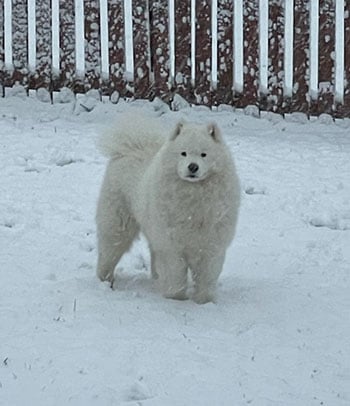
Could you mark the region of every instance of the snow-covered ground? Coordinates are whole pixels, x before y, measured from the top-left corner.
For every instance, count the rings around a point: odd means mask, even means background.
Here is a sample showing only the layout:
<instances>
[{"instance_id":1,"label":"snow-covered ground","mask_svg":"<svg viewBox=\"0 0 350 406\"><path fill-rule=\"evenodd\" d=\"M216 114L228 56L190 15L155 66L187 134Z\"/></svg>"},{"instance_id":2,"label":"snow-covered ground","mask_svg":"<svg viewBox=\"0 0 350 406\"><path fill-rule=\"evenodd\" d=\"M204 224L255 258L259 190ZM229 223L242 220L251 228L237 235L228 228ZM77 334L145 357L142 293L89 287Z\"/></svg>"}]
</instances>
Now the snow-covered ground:
<instances>
[{"instance_id":1,"label":"snow-covered ground","mask_svg":"<svg viewBox=\"0 0 350 406\"><path fill-rule=\"evenodd\" d=\"M199 108L170 112L155 103L143 102L105 104L88 101L88 109L72 103L49 105L33 99L9 98L0 101L0 406L120 405L181 406L204 405L311 406L315 405L348 406L350 401L350 122L346 120L334 123L326 117L306 123L298 114L285 119L270 114L260 119L227 110L215 112ZM123 111L138 109L171 125L181 117L193 120L216 119L235 157L242 185L242 204L237 236L229 250L219 285L219 295L217 304L197 305L191 301L180 302L163 299L153 286L149 274L149 257L146 244L142 239L121 263L119 290L113 291L95 278L96 244L94 212L105 163L95 147L95 137Z\"/></svg>"}]
</instances>

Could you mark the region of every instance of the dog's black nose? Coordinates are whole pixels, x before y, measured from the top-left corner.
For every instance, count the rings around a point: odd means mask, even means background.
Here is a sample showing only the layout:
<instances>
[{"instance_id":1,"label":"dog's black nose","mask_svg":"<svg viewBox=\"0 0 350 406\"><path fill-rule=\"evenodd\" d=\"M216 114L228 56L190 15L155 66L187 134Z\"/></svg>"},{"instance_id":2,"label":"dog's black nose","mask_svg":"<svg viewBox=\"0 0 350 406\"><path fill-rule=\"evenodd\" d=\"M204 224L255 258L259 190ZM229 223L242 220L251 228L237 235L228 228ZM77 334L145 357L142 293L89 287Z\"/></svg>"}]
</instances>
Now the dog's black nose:
<instances>
[{"instance_id":1,"label":"dog's black nose","mask_svg":"<svg viewBox=\"0 0 350 406\"><path fill-rule=\"evenodd\" d=\"M197 172L199 168L199 166L195 163L190 163L188 166L189 171L193 174Z\"/></svg>"}]
</instances>

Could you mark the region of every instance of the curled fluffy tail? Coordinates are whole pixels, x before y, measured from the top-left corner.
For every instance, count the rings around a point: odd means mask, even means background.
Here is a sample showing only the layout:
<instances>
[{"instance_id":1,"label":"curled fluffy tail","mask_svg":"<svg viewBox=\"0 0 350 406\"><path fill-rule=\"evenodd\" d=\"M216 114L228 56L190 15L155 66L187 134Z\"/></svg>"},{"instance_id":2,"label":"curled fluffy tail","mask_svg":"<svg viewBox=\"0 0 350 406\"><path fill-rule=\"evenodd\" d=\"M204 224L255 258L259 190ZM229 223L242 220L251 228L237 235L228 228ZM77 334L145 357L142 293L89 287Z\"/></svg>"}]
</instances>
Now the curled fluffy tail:
<instances>
[{"instance_id":1,"label":"curled fluffy tail","mask_svg":"<svg viewBox=\"0 0 350 406\"><path fill-rule=\"evenodd\" d=\"M145 116L136 111L133 114L129 113L123 115L115 121L111 128L99 137L97 144L98 148L106 157L113 158L122 157L128 155L132 152L141 151L146 152L147 150L158 151L166 139L165 135L166 132L158 119L150 116Z\"/></svg>"}]
</instances>

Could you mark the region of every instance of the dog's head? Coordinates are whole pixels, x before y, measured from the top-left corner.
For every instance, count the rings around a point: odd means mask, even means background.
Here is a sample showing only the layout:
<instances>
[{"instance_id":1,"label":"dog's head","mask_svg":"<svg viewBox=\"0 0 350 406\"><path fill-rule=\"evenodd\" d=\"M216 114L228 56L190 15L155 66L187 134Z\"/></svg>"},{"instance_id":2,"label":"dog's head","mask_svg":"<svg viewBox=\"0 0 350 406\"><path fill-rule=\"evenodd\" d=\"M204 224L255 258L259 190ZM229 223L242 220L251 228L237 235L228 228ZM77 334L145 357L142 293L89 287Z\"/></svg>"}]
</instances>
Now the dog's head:
<instances>
[{"instance_id":1,"label":"dog's head","mask_svg":"<svg viewBox=\"0 0 350 406\"><path fill-rule=\"evenodd\" d=\"M184 180L190 182L198 182L204 180L211 174L217 172L221 165L220 160L226 160L222 153L223 143L222 137L219 129L215 123L211 123L207 125L198 125L181 121L177 125L170 139L170 147L173 157L175 154L177 165L177 172L179 177Z\"/></svg>"}]
</instances>

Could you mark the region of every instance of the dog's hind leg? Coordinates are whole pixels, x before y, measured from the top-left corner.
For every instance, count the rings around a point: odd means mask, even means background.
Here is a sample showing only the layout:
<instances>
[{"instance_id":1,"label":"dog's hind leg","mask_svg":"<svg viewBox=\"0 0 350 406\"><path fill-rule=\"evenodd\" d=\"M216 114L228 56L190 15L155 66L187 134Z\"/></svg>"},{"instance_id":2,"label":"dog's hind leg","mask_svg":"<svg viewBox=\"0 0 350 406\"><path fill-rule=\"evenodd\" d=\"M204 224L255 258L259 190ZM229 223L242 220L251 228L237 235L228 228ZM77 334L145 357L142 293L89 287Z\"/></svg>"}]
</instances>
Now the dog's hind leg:
<instances>
[{"instance_id":1,"label":"dog's hind leg","mask_svg":"<svg viewBox=\"0 0 350 406\"><path fill-rule=\"evenodd\" d=\"M113 286L114 278L114 271L115 267L121 258L129 249L132 243L138 234L139 230L136 220L133 218L124 205L112 204L106 199L102 198L99 203L96 219L97 223L98 253L97 276L103 281L109 281Z\"/></svg>"},{"instance_id":2,"label":"dog's hind leg","mask_svg":"<svg viewBox=\"0 0 350 406\"><path fill-rule=\"evenodd\" d=\"M98 255L97 276L103 281L108 280L113 286L114 278L114 271L115 267L122 257L129 249L132 243L136 237L139 231L136 222L133 218L129 217L128 219L122 218L124 219L117 218L111 219L106 230L106 226L98 232ZM125 219L128 222L124 223Z\"/></svg>"}]
</instances>

